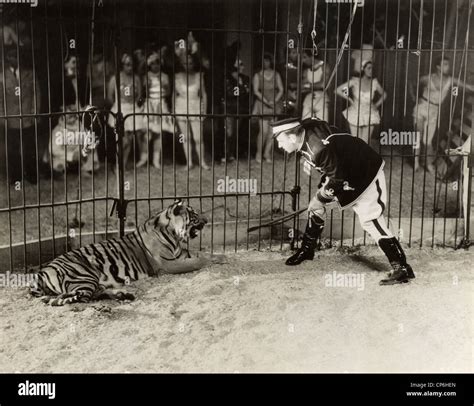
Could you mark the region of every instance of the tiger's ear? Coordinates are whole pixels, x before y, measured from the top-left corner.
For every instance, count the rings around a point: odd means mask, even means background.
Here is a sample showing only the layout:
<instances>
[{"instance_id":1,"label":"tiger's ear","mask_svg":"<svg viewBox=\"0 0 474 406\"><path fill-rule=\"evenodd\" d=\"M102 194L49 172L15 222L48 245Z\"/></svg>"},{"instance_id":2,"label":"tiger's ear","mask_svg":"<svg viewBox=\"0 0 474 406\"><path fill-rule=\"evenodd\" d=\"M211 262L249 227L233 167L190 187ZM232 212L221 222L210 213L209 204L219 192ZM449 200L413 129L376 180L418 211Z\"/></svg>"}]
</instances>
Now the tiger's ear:
<instances>
[{"instance_id":1,"label":"tiger's ear","mask_svg":"<svg viewBox=\"0 0 474 406\"><path fill-rule=\"evenodd\" d=\"M173 210L173 215L178 216L182 214L185 210L184 205L183 207L181 200L180 203L176 204L176 205Z\"/></svg>"},{"instance_id":2,"label":"tiger's ear","mask_svg":"<svg viewBox=\"0 0 474 406\"><path fill-rule=\"evenodd\" d=\"M182 205L183 203L182 199L176 199L173 204L176 205Z\"/></svg>"}]
</instances>

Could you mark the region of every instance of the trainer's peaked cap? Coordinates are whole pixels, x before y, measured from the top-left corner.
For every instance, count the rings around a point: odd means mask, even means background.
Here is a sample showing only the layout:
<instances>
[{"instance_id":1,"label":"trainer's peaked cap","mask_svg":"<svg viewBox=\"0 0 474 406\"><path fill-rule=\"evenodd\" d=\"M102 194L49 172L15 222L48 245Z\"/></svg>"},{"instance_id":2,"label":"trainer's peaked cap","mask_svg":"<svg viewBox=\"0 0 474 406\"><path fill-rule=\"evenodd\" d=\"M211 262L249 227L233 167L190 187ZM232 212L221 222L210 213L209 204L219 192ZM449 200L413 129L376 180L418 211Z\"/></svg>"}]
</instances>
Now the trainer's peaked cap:
<instances>
[{"instance_id":1,"label":"trainer's peaked cap","mask_svg":"<svg viewBox=\"0 0 474 406\"><path fill-rule=\"evenodd\" d=\"M282 132L294 129L300 127L307 129L312 128L318 128L325 129L328 134L323 134L324 137L331 134L331 127L328 122L319 119L315 117L311 117L302 120L298 118L291 118L277 121L269 124L273 130L273 137L277 136Z\"/></svg>"},{"instance_id":2,"label":"trainer's peaked cap","mask_svg":"<svg viewBox=\"0 0 474 406\"><path fill-rule=\"evenodd\" d=\"M297 128L301 126L302 124L300 119L298 118L290 118L286 119L280 120L270 123L270 125L272 128L273 133L273 137L275 137L282 132Z\"/></svg>"}]
</instances>

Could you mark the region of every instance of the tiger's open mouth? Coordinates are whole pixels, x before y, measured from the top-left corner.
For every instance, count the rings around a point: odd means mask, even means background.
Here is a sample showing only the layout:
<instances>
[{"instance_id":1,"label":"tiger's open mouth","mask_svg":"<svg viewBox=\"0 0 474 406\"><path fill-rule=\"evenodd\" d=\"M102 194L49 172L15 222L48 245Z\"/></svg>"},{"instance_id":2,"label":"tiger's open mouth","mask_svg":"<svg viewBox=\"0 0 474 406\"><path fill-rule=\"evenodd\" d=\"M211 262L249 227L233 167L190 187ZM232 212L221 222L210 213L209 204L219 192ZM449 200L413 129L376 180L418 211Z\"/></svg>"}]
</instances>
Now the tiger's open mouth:
<instances>
[{"instance_id":1,"label":"tiger's open mouth","mask_svg":"<svg viewBox=\"0 0 474 406\"><path fill-rule=\"evenodd\" d=\"M199 233L199 231L201 231L207 223L208 222L206 218L204 217L200 218L199 219L196 223L192 224L191 225L189 229L189 235L191 239L193 239L197 237Z\"/></svg>"}]
</instances>

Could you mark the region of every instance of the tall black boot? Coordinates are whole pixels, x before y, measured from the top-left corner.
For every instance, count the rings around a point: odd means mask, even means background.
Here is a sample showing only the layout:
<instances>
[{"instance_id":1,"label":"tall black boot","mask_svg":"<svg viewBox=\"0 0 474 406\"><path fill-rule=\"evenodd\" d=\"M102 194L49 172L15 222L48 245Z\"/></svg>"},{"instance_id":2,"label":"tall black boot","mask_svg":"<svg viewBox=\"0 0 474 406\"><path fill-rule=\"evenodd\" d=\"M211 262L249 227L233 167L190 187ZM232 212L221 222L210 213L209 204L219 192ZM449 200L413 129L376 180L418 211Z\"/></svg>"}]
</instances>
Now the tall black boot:
<instances>
[{"instance_id":1,"label":"tall black boot","mask_svg":"<svg viewBox=\"0 0 474 406\"><path fill-rule=\"evenodd\" d=\"M411 267L406 261L406 256L398 240L394 237L390 238L384 238L379 240L378 243L381 248L387 257L393 269L393 271L389 273L388 278L380 281L380 285L389 285L408 282L411 279L416 278Z\"/></svg>"},{"instance_id":2,"label":"tall black boot","mask_svg":"<svg viewBox=\"0 0 474 406\"><path fill-rule=\"evenodd\" d=\"M290 257L286 260L286 264L291 266L299 264L305 260L312 260L314 257L314 252L316 248L317 241L324 227L324 221L320 218L316 216L311 216L308 220L304 234L302 244L300 248Z\"/></svg>"}]
</instances>

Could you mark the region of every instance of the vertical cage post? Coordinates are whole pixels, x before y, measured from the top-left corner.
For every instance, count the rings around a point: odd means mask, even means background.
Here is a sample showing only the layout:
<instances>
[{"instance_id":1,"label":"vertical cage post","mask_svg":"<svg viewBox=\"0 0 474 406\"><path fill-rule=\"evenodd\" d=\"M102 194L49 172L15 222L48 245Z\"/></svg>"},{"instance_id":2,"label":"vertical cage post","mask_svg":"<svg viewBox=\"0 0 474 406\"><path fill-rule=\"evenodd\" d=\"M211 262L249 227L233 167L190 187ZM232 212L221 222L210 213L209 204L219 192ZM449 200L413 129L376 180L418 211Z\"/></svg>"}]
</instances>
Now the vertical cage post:
<instances>
[{"instance_id":1,"label":"vertical cage post","mask_svg":"<svg viewBox=\"0 0 474 406\"><path fill-rule=\"evenodd\" d=\"M124 173L123 150L124 122L121 109L120 78L120 54L119 56L120 37L121 31L117 24L117 5L115 8L114 41L115 76L116 88L115 94L117 107L115 126L115 131L117 146L116 164L118 185L117 184L118 199L116 208L119 224L119 235L124 236L125 227L126 209L124 193Z\"/></svg>"},{"instance_id":2,"label":"vertical cage post","mask_svg":"<svg viewBox=\"0 0 474 406\"><path fill-rule=\"evenodd\" d=\"M299 5L298 34L297 55L298 53L297 62L297 84L296 107L299 118L302 114L302 64L303 42L303 0L300 0ZM294 211L298 210L299 206L300 182L300 164L299 155L295 153L295 184L291 191L292 203L292 210ZM293 234L291 244L291 249L294 249L297 242L297 238L299 227L299 215L296 215L294 219L293 230Z\"/></svg>"}]
</instances>

